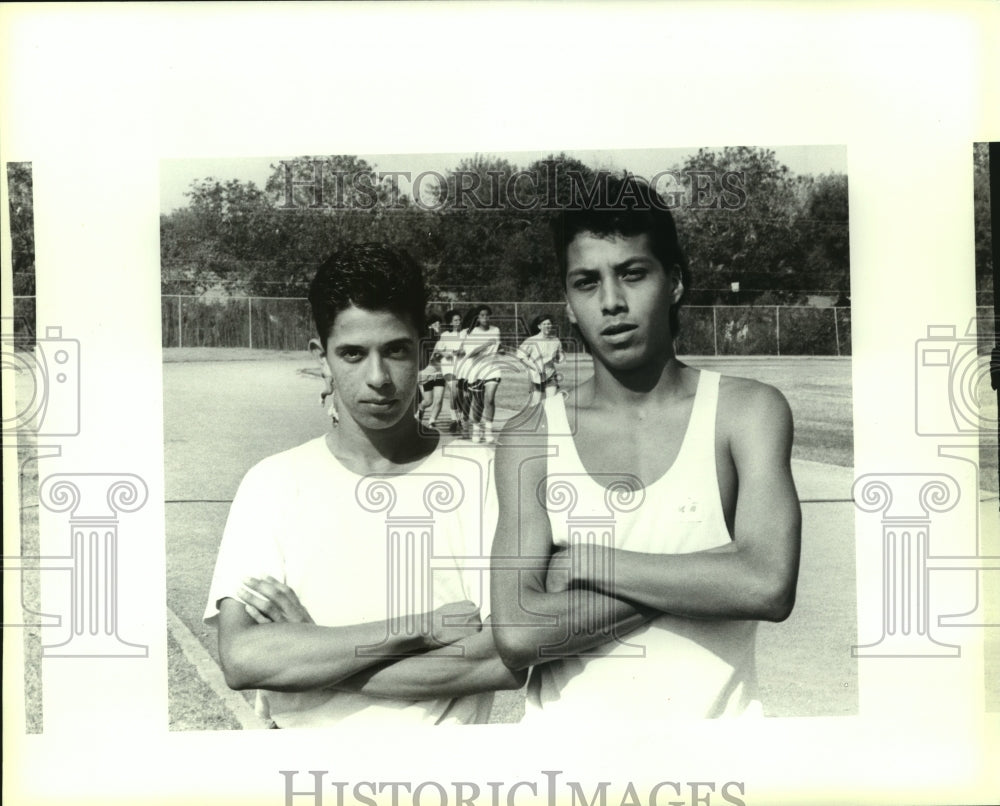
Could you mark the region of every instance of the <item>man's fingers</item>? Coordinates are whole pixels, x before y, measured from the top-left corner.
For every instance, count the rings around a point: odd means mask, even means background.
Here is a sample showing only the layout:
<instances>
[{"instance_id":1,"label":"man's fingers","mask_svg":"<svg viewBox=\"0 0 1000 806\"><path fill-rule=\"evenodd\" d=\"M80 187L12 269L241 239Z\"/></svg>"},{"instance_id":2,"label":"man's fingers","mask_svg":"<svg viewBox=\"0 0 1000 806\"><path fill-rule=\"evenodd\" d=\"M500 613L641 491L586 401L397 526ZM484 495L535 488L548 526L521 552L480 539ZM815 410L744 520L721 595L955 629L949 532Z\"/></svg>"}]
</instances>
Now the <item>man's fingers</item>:
<instances>
[{"instance_id":1,"label":"man's fingers","mask_svg":"<svg viewBox=\"0 0 1000 806\"><path fill-rule=\"evenodd\" d=\"M245 611L252 617L257 624L273 623L271 619L251 604L245 604Z\"/></svg>"},{"instance_id":2,"label":"man's fingers","mask_svg":"<svg viewBox=\"0 0 1000 806\"><path fill-rule=\"evenodd\" d=\"M286 604L291 600L289 596L291 589L287 586L279 582L272 577L268 577L264 579L252 578L244 578L244 586L255 593L258 597L274 603L283 610L287 609Z\"/></svg>"},{"instance_id":3,"label":"man's fingers","mask_svg":"<svg viewBox=\"0 0 1000 806\"><path fill-rule=\"evenodd\" d=\"M309 613L303 606L292 588L270 576L263 578L246 578L243 583L250 604L255 607L272 621L314 623Z\"/></svg>"}]
</instances>

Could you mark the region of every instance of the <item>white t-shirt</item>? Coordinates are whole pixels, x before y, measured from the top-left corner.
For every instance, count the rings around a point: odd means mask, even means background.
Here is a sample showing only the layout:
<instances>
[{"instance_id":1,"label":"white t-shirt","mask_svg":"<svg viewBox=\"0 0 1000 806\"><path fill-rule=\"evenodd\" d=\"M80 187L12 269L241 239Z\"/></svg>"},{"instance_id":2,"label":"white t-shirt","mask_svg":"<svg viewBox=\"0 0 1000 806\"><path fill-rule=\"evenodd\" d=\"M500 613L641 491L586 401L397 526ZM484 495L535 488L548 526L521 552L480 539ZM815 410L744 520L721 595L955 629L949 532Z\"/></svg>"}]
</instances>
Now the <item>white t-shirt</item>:
<instances>
[{"instance_id":1,"label":"white t-shirt","mask_svg":"<svg viewBox=\"0 0 1000 806\"><path fill-rule=\"evenodd\" d=\"M555 367L556 359L560 352L561 346L560 340L556 336L544 337L539 333L524 340L519 349L529 362L529 373L533 382L538 383L551 379L556 373Z\"/></svg>"},{"instance_id":2,"label":"white t-shirt","mask_svg":"<svg viewBox=\"0 0 1000 806\"><path fill-rule=\"evenodd\" d=\"M501 340L500 329L492 325L485 329L475 326L464 332L462 345L465 355L460 361L456 376L465 378L471 383L483 380L499 380L501 376L500 363L497 359L497 353Z\"/></svg>"},{"instance_id":3,"label":"white t-shirt","mask_svg":"<svg viewBox=\"0 0 1000 806\"><path fill-rule=\"evenodd\" d=\"M477 446L438 450L410 472L389 477L361 476L345 468L331 453L323 436L262 461L248 472L234 497L222 540L203 619L214 625L222 598L238 598L243 578L271 576L291 586L318 626L342 626L390 619L390 593L402 613L423 613L452 601L470 600L479 604L484 621L490 608L487 569L496 516L495 494L491 493L489 452ZM257 711L283 728L340 725L473 723L487 720L493 693L418 701L377 698L362 694L324 689L304 692L258 691Z\"/></svg>"},{"instance_id":4,"label":"white t-shirt","mask_svg":"<svg viewBox=\"0 0 1000 806\"><path fill-rule=\"evenodd\" d=\"M456 360L454 354L461 344L463 336L463 332L449 331L442 332L434 348L434 351L441 354L441 369L444 374L453 374L455 370L455 364Z\"/></svg>"}]
</instances>

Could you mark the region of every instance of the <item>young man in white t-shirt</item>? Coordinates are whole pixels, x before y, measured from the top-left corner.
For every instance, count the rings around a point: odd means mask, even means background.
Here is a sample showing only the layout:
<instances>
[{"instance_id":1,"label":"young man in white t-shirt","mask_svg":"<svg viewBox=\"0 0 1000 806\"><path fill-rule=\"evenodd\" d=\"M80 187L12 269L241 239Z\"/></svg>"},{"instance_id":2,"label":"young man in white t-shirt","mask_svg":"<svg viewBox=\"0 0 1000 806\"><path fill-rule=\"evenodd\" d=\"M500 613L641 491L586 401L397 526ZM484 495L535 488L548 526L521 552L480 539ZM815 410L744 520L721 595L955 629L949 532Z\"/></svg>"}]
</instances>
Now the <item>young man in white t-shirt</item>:
<instances>
[{"instance_id":1,"label":"young man in white t-shirt","mask_svg":"<svg viewBox=\"0 0 1000 806\"><path fill-rule=\"evenodd\" d=\"M319 337L310 344L335 389L339 422L323 436L260 462L244 478L233 502L220 549L204 619L218 627L220 656L225 679L232 688L258 690L258 711L281 728L486 722L494 690L520 687L522 676L508 670L497 654L488 617L488 579L481 558L488 557L495 507L486 484L487 452L467 444L445 456L438 433L421 434L413 414L425 301L421 269L403 254L369 243L333 255L319 268L309 294Z\"/></svg>"},{"instance_id":2,"label":"young man in white t-shirt","mask_svg":"<svg viewBox=\"0 0 1000 806\"><path fill-rule=\"evenodd\" d=\"M561 724L742 716L762 713L756 685L755 632L758 620L782 621L793 607L798 570L801 516L790 469L792 423L788 403L775 388L753 381L701 371L678 361L674 351L679 306L690 281L672 217L664 201L644 182L628 177L608 181L606 199L626 202L564 211L552 225L570 320L593 356L594 377L566 394L544 400L536 429L504 430L496 451L496 476L500 510L492 576L494 631L502 657L513 670L531 667L525 720Z\"/></svg>"},{"instance_id":3,"label":"young man in white t-shirt","mask_svg":"<svg viewBox=\"0 0 1000 806\"><path fill-rule=\"evenodd\" d=\"M441 370L448 389L449 409L449 433L457 434L460 430L463 405L462 396L464 392L456 374L458 360L455 353L461 348L462 338L462 314L453 308L444 314L444 327L433 350L441 356Z\"/></svg>"},{"instance_id":4,"label":"young man in white t-shirt","mask_svg":"<svg viewBox=\"0 0 1000 806\"><path fill-rule=\"evenodd\" d=\"M492 310L488 305L481 305L474 309L475 321L467 330L457 354L461 357L462 371L467 381L470 399L471 439L476 442L494 443L493 424L497 389L502 378L498 359L501 343L501 336L499 328L489 323Z\"/></svg>"},{"instance_id":5,"label":"young man in white t-shirt","mask_svg":"<svg viewBox=\"0 0 1000 806\"><path fill-rule=\"evenodd\" d=\"M560 339L554 332L554 326L551 315L540 314L532 322L532 334L521 343L519 350L529 368L533 390L540 398L550 397L556 394L559 388L556 365L565 359Z\"/></svg>"}]
</instances>

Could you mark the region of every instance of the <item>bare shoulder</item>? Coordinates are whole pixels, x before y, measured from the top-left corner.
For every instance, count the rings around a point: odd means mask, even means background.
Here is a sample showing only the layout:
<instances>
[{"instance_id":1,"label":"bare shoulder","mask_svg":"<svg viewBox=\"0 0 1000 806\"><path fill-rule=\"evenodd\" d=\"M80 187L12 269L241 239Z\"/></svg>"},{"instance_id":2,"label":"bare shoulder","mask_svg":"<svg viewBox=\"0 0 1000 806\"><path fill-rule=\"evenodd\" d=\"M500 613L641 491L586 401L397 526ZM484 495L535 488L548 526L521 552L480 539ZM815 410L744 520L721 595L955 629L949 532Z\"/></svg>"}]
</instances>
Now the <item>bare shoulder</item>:
<instances>
[{"instance_id":1,"label":"bare shoulder","mask_svg":"<svg viewBox=\"0 0 1000 806\"><path fill-rule=\"evenodd\" d=\"M507 420L497 437L496 445L499 450L522 450L536 447L548 436L548 425L545 410L545 400L524 409L516 415Z\"/></svg>"},{"instance_id":2,"label":"bare shoulder","mask_svg":"<svg viewBox=\"0 0 1000 806\"><path fill-rule=\"evenodd\" d=\"M782 418L791 414L790 407L783 393L775 387L756 380L734 376L723 375L720 382L719 401L719 409L720 417L737 422L764 417L773 417Z\"/></svg>"},{"instance_id":3,"label":"bare shoulder","mask_svg":"<svg viewBox=\"0 0 1000 806\"><path fill-rule=\"evenodd\" d=\"M792 412L784 394L775 387L755 380L733 376L723 376L720 383L718 419L719 430L728 440L735 453L741 445L761 445L762 441L771 443L772 447L783 453L790 449L793 430Z\"/></svg>"}]
</instances>

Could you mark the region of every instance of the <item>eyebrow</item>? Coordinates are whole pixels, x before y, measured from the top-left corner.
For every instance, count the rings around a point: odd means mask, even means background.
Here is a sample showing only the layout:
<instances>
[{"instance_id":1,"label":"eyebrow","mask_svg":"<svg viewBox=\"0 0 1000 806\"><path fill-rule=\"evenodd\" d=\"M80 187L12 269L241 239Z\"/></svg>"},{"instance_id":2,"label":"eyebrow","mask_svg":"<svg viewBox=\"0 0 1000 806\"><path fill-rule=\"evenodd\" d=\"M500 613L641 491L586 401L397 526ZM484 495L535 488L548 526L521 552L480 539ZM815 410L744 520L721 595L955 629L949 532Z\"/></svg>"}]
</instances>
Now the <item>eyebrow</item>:
<instances>
[{"instance_id":1,"label":"eyebrow","mask_svg":"<svg viewBox=\"0 0 1000 806\"><path fill-rule=\"evenodd\" d=\"M619 271L630 267L635 264L640 264L651 265L653 261L650 257L637 255L626 259L616 264L611 267L613 271ZM567 269L567 277L577 274L599 273L601 269L587 267L575 267Z\"/></svg>"},{"instance_id":2,"label":"eyebrow","mask_svg":"<svg viewBox=\"0 0 1000 806\"><path fill-rule=\"evenodd\" d=\"M410 337L400 337L381 344L373 345L366 345L350 343L344 343L337 346L334 351L339 352L351 350L361 350L366 351L373 348L378 349L390 349L401 346L412 346L415 340Z\"/></svg>"}]
</instances>

